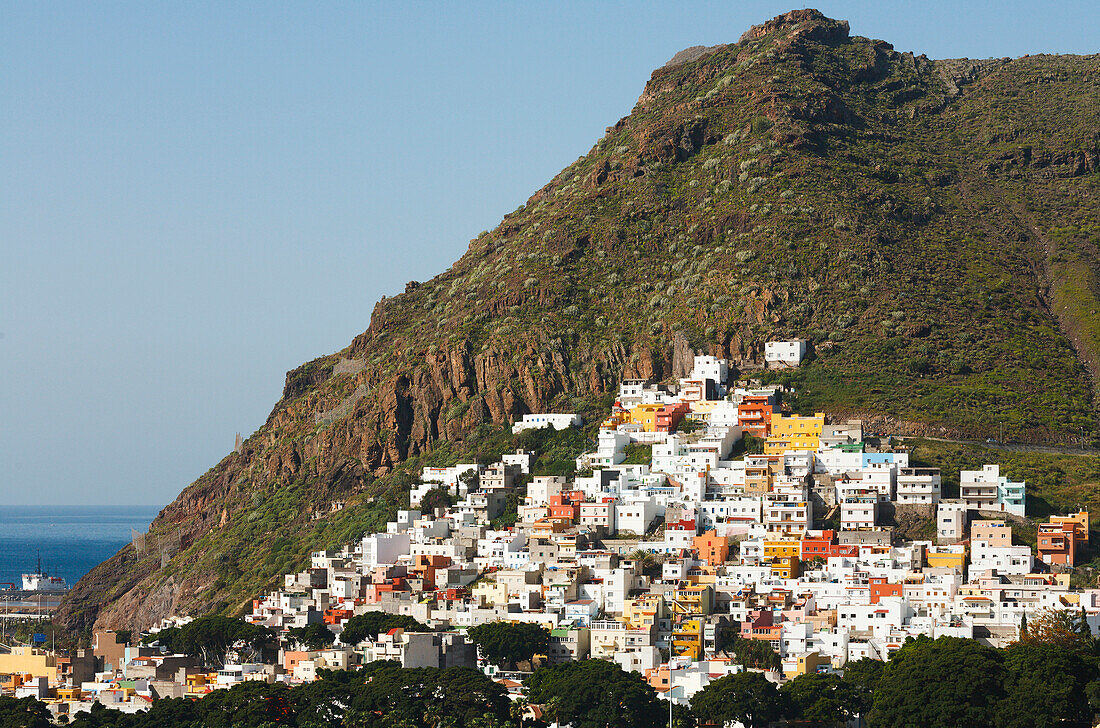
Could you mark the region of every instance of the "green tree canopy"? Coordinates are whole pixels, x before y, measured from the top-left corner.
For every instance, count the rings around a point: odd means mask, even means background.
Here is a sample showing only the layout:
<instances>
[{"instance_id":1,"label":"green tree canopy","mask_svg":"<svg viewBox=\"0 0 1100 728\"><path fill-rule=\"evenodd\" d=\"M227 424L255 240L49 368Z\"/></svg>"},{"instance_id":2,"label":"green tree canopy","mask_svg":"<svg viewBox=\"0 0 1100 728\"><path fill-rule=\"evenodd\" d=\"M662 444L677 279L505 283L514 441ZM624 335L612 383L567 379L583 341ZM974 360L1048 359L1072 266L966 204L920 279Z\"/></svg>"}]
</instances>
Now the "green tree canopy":
<instances>
[{"instance_id":1,"label":"green tree canopy","mask_svg":"<svg viewBox=\"0 0 1100 728\"><path fill-rule=\"evenodd\" d=\"M745 639L735 634L724 646L724 650L733 655L736 661L747 668L753 668L771 670L781 669L782 661L780 657L767 641L754 639Z\"/></svg>"},{"instance_id":2,"label":"green tree canopy","mask_svg":"<svg viewBox=\"0 0 1100 728\"><path fill-rule=\"evenodd\" d=\"M861 716L865 716L872 710L875 690L886 664L881 661L870 658L863 658L859 660L848 662L844 671L844 680L852 688L856 705L856 710Z\"/></svg>"},{"instance_id":3,"label":"green tree canopy","mask_svg":"<svg viewBox=\"0 0 1100 728\"><path fill-rule=\"evenodd\" d=\"M859 712L859 702L856 688L835 674L814 674L800 675L788 682L780 689L789 702L792 715L797 717L799 721L815 726L832 726L850 719Z\"/></svg>"},{"instance_id":4,"label":"green tree canopy","mask_svg":"<svg viewBox=\"0 0 1100 728\"><path fill-rule=\"evenodd\" d=\"M692 712L701 720L722 724L737 721L750 728L762 728L772 722L780 719L787 711L786 696L781 693L775 685L759 672L743 672L719 678L695 694L691 700Z\"/></svg>"},{"instance_id":5,"label":"green tree canopy","mask_svg":"<svg viewBox=\"0 0 1100 728\"><path fill-rule=\"evenodd\" d=\"M491 663L501 667L514 667L517 662L531 660L534 655L546 653L549 647L550 634L543 626L532 623L514 623L500 621L486 623L470 628L467 633L468 638L476 644L482 657Z\"/></svg>"},{"instance_id":6,"label":"green tree canopy","mask_svg":"<svg viewBox=\"0 0 1100 728\"><path fill-rule=\"evenodd\" d=\"M0 728L50 728L52 724L49 712L44 703L32 698L17 699L12 697L0 696Z\"/></svg>"},{"instance_id":7,"label":"green tree canopy","mask_svg":"<svg viewBox=\"0 0 1100 728\"><path fill-rule=\"evenodd\" d=\"M310 650L319 650L332 645L335 640L335 636L326 624L314 623L300 628L292 628L287 631L288 640Z\"/></svg>"},{"instance_id":8,"label":"green tree canopy","mask_svg":"<svg viewBox=\"0 0 1100 728\"><path fill-rule=\"evenodd\" d=\"M348 645L355 645L367 639L376 639L379 634L387 632L391 629L398 628L408 631L426 632L432 629L409 616L391 614L384 612L368 612L352 617L345 621L339 636L341 643Z\"/></svg>"},{"instance_id":9,"label":"green tree canopy","mask_svg":"<svg viewBox=\"0 0 1100 728\"><path fill-rule=\"evenodd\" d=\"M550 717L562 723L570 723L576 728L657 728L667 723L667 705L658 698L654 689L637 674L623 671L617 664L598 659L578 661L539 668L524 683L528 701L545 706Z\"/></svg>"},{"instance_id":10,"label":"green tree canopy","mask_svg":"<svg viewBox=\"0 0 1100 728\"><path fill-rule=\"evenodd\" d=\"M871 722L872 726L888 726L892 728L956 728L960 726L983 728L996 726L998 706L1004 696L1005 672L1002 653L971 639L949 637L931 638L922 636L909 640L889 660L876 687Z\"/></svg>"},{"instance_id":11,"label":"green tree canopy","mask_svg":"<svg viewBox=\"0 0 1100 728\"><path fill-rule=\"evenodd\" d=\"M1007 673L1004 699L998 709L998 724L1004 728L1052 728L1056 726L1089 726L1091 717L1088 687L1098 679L1096 663L1084 660L1079 652L1053 645L1033 644L1016 644L1005 652L1004 666Z\"/></svg>"},{"instance_id":12,"label":"green tree canopy","mask_svg":"<svg viewBox=\"0 0 1100 728\"><path fill-rule=\"evenodd\" d=\"M239 619L220 616L210 616L197 619L179 628L167 628L147 637L145 641L157 641L172 652L186 654L199 658L207 665L221 665L229 649L240 649L254 654L273 645L275 641L275 633L267 627L252 624Z\"/></svg>"}]
</instances>

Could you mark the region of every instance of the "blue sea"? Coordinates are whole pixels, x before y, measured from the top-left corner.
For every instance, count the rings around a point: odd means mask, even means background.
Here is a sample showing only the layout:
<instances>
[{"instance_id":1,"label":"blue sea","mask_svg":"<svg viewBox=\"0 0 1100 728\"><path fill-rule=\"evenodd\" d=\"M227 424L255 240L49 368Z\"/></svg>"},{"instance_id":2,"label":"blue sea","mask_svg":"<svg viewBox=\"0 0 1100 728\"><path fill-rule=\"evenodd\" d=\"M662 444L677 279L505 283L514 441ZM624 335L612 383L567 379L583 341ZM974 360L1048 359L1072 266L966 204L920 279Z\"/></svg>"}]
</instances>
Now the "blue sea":
<instances>
[{"instance_id":1,"label":"blue sea","mask_svg":"<svg viewBox=\"0 0 1100 728\"><path fill-rule=\"evenodd\" d=\"M161 508L151 506L17 506L0 505L0 589L7 581L20 588L21 574L33 572L40 554L43 568L48 574L62 576L71 586L96 565L114 554L131 539L131 528L144 532Z\"/></svg>"}]
</instances>

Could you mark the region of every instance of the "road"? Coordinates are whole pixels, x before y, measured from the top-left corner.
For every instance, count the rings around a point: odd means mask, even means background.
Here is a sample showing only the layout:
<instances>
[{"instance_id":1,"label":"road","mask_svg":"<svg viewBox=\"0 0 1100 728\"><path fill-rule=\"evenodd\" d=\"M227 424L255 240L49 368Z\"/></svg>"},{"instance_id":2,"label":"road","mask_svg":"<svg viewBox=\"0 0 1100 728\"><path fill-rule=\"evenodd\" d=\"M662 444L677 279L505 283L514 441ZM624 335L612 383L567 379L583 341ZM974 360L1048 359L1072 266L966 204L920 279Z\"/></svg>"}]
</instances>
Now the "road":
<instances>
[{"instance_id":1,"label":"road","mask_svg":"<svg viewBox=\"0 0 1100 728\"><path fill-rule=\"evenodd\" d=\"M990 449L1013 452L1029 452L1047 454L1053 454L1100 457L1100 449L1090 448L1080 448L1049 446L1030 444L1022 444L991 442L976 440L965 440L927 436L922 437L908 436L894 436L894 439L907 440L914 440L923 439L933 441L971 445Z\"/></svg>"}]
</instances>

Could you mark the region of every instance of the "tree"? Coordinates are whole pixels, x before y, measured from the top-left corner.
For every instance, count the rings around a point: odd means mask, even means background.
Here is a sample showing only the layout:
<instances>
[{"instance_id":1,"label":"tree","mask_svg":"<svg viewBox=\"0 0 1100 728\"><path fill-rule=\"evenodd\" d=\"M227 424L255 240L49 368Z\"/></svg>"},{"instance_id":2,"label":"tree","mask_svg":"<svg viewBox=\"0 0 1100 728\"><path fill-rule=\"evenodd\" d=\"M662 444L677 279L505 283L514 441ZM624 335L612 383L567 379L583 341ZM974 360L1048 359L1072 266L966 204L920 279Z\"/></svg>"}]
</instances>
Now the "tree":
<instances>
[{"instance_id":1,"label":"tree","mask_svg":"<svg viewBox=\"0 0 1100 728\"><path fill-rule=\"evenodd\" d=\"M1049 608L1036 613L1031 620L1022 623L1019 643L1033 645L1050 645L1086 653L1095 653L1096 643L1083 613L1065 609Z\"/></svg>"},{"instance_id":2,"label":"tree","mask_svg":"<svg viewBox=\"0 0 1100 728\"><path fill-rule=\"evenodd\" d=\"M470 628L467 632L468 639L477 645L480 655L489 662L503 668L508 667L514 669L516 664L521 661L529 661L537 654L545 654L549 647L550 634L545 628L538 624L522 622L516 623L499 621L486 623Z\"/></svg>"},{"instance_id":3,"label":"tree","mask_svg":"<svg viewBox=\"0 0 1100 728\"><path fill-rule=\"evenodd\" d=\"M466 486L467 491L476 491L480 485L480 473L476 470L466 470L458 476L459 481Z\"/></svg>"},{"instance_id":4,"label":"tree","mask_svg":"<svg viewBox=\"0 0 1100 728\"><path fill-rule=\"evenodd\" d=\"M287 633L288 640L294 642L308 650L319 650L332 645L335 640L335 636L325 624L313 623L300 628L290 628Z\"/></svg>"},{"instance_id":5,"label":"tree","mask_svg":"<svg viewBox=\"0 0 1100 728\"><path fill-rule=\"evenodd\" d=\"M1004 728L1050 728L1054 726L1089 726L1091 717L1088 688L1098 677L1096 663L1085 660L1078 651L1054 645L1040 644L1015 644L1005 652L1004 665L1006 672L1005 697L998 708L998 725Z\"/></svg>"},{"instance_id":6,"label":"tree","mask_svg":"<svg viewBox=\"0 0 1100 728\"><path fill-rule=\"evenodd\" d=\"M733 654L737 662L747 668L753 668L769 670L777 670L781 668L782 662L780 657L766 640L746 639L736 635L724 647L726 652Z\"/></svg>"},{"instance_id":7,"label":"tree","mask_svg":"<svg viewBox=\"0 0 1100 728\"><path fill-rule=\"evenodd\" d=\"M271 629L232 618L219 616L210 616L196 619L180 628L177 632L166 635L164 639L169 641L166 645L171 651L183 653L199 658L207 665L219 665L223 663L229 650L236 649L254 655L275 643L275 634ZM162 630L160 635L170 630Z\"/></svg>"},{"instance_id":8,"label":"tree","mask_svg":"<svg viewBox=\"0 0 1100 728\"><path fill-rule=\"evenodd\" d=\"M49 712L45 704L32 698L17 699L12 697L0 696L0 725L4 728L50 728L52 724Z\"/></svg>"},{"instance_id":9,"label":"tree","mask_svg":"<svg viewBox=\"0 0 1100 728\"><path fill-rule=\"evenodd\" d=\"M275 724L293 724L295 715L291 689L282 683L269 684L265 682L249 680L238 684L229 689L213 691L200 701L201 725L205 728L236 728L265 726Z\"/></svg>"},{"instance_id":10,"label":"tree","mask_svg":"<svg viewBox=\"0 0 1100 728\"><path fill-rule=\"evenodd\" d=\"M859 705L856 688L837 675L816 673L798 676L784 685L781 690L790 703L792 715L814 726L832 726L847 721L857 714Z\"/></svg>"},{"instance_id":11,"label":"tree","mask_svg":"<svg viewBox=\"0 0 1100 728\"><path fill-rule=\"evenodd\" d=\"M860 716L865 716L872 710L875 690L886 664L881 661L866 657L856 661L848 662L844 671L844 680L852 688L857 712Z\"/></svg>"},{"instance_id":12,"label":"tree","mask_svg":"<svg viewBox=\"0 0 1100 728\"><path fill-rule=\"evenodd\" d=\"M695 694L691 700L691 710L699 720L722 724L737 721L750 728L762 728L772 722L780 719L787 711L786 696L780 693L777 687L759 672L742 672L719 678Z\"/></svg>"},{"instance_id":13,"label":"tree","mask_svg":"<svg viewBox=\"0 0 1100 728\"><path fill-rule=\"evenodd\" d=\"M433 728L492 725L503 728L509 724L510 702L504 688L473 668L426 668L404 669L394 662L373 662L356 672L340 671L326 674L318 681L293 690L298 726L305 727L339 725L428 727Z\"/></svg>"},{"instance_id":14,"label":"tree","mask_svg":"<svg viewBox=\"0 0 1100 728\"><path fill-rule=\"evenodd\" d=\"M562 723L571 723L574 728L657 728L666 724L668 709L657 696L655 690L636 673L625 672L616 664L600 659L578 661L539 668L524 683L528 702L545 706L549 717Z\"/></svg>"},{"instance_id":15,"label":"tree","mask_svg":"<svg viewBox=\"0 0 1100 728\"><path fill-rule=\"evenodd\" d=\"M353 616L344 622L339 636L342 644L349 645L356 645L368 638L374 640L380 634L395 628L399 628L408 631L424 632L431 631L429 627L406 615L398 615L375 611Z\"/></svg>"},{"instance_id":16,"label":"tree","mask_svg":"<svg viewBox=\"0 0 1100 728\"><path fill-rule=\"evenodd\" d=\"M432 488L425 493L421 499L420 504L421 511L425 513L432 513L437 508L448 508L452 505L454 501L449 491L445 488L441 486Z\"/></svg>"},{"instance_id":17,"label":"tree","mask_svg":"<svg viewBox=\"0 0 1100 728\"><path fill-rule=\"evenodd\" d=\"M923 635L915 639L909 639L891 658L885 667L875 689L874 705L870 718L873 726L911 726L923 728L953 728L960 726L982 728L995 726L997 708L1003 697L1005 672L1001 653L972 639L941 637L934 640Z\"/></svg>"}]
</instances>

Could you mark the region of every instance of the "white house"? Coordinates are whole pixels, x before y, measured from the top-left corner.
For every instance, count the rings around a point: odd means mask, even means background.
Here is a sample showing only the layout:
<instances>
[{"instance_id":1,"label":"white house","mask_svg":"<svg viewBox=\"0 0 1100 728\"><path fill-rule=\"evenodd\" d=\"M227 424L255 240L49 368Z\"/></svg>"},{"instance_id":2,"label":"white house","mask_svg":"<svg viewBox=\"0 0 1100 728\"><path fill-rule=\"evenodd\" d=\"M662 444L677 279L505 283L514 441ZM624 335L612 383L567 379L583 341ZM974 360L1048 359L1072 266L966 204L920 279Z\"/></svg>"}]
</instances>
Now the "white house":
<instances>
[{"instance_id":1,"label":"white house","mask_svg":"<svg viewBox=\"0 0 1100 728\"><path fill-rule=\"evenodd\" d=\"M793 367L798 366L805 356L807 351L807 341L800 339L786 341L770 341L765 343L765 365L773 367Z\"/></svg>"},{"instance_id":2,"label":"white house","mask_svg":"<svg viewBox=\"0 0 1100 728\"><path fill-rule=\"evenodd\" d=\"M539 413L535 414L524 414L520 421L513 424L513 433L518 433L530 429L539 429L549 427L557 430L561 430L571 427L581 427L582 421L579 415L570 413Z\"/></svg>"}]
</instances>

